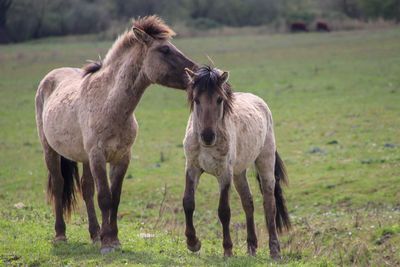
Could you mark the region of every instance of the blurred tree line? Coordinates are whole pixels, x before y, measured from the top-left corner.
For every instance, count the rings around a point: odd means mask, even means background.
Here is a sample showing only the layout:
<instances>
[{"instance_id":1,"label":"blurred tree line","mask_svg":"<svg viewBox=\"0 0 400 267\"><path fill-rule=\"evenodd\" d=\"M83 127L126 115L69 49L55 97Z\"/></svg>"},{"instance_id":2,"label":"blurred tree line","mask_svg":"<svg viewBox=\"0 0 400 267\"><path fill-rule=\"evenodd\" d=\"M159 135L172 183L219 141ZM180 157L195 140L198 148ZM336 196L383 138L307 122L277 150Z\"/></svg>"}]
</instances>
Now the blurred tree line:
<instances>
[{"instance_id":1,"label":"blurred tree line","mask_svg":"<svg viewBox=\"0 0 400 267\"><path fill-rule=\"evenodd\" d=\"M400 0L319 0L238 0L0 0L0 43L21 41L48 36L91 33L102 32L117 24L126 24L132 17L143 16L151 14L158 14L171 24L180 23L185 23L188 27L196 29L207 29L222 26L231 26L235 27L271 24L281 21L288 22L298 20L309 22L316 16L321 17L338 16L366 20L380 18L400 22Z\"/></svg>"}]
</instances>

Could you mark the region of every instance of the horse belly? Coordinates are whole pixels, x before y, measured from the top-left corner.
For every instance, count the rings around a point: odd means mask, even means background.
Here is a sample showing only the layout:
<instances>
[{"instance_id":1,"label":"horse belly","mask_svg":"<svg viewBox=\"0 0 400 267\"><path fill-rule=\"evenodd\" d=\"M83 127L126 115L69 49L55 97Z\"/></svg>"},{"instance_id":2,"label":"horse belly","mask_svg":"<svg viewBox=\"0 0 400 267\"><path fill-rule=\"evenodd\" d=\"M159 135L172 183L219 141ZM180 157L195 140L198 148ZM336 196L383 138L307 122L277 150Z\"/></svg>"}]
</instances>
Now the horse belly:
<instances>
[{"instance_id":1,"label":"horse belly","mask_svg":"<svg viewBox=\"0 0 400 267\"><path fill-rule=\"evenodd\" d=\"M241 149L240 151L236 153L236 157L235 162L233 168L233 172L236 176L240 174L254 164L254 163L256 159L260 153L260 149Z\"/></svg>"},{"instance_id":2,"label":"horse belly","mask_svg":"<svg viewBox=\"0 0 400 267\"><path fill-rule=\"evenodd\" d=\"M252 165L256 160L265 144L265 140L268 133L269 124L267 118L263 113L259 112L253 112L251 116L241 118L237 121L236 130L236 154L234 168L234 173L239 174Z\"/></svg>"},{"instance_id":3,"label":"horse belly","mask_svg":"<svg viewBox=\"0 0 400 267\"><path fill-rule=\"evenodd\" d=\"M52 148L59 154L74 161L85 162L89 159L84 149L81 131L76 113L75 99L61 94L54 94L46 101L43 112L43 130L47 141Z\"/></svg>"}]
</instances>

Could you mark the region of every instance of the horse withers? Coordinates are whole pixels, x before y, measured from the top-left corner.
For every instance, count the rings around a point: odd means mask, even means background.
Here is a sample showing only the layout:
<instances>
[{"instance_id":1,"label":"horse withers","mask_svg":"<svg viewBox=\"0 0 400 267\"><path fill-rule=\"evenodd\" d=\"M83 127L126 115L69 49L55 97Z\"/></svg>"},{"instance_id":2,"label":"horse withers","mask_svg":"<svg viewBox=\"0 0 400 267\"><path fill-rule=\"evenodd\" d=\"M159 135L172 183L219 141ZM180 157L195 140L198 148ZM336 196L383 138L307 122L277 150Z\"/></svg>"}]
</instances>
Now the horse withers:
<instances>
[{"instance_id":1,"label":"horse withers","mask_svg":"<svg viewBox=\"0 0 400 267\"><path fill-rule=\"evenodd\" d=\"M36 94L36 119L39 136L43 147L46 166L49 172L47 193L49 200L53 202L55 215L55 241L66 241L66 227L63 215L69 214L75 203L75 191L80 187L87 208L90 235L93 242L101 239L101 253L108 253L121 245L118 239L117 214L123 180L130 161L131 149L136 137L138 126L133 113L145 90L150 84L155 83L174 88L184 89L188 86L184 68L194 68L196 64L179 51L170 41L174 33L161 19L154 15L136 20L132 28L121 35L108 52L103 62L93 62L82 69L72 68L62 68L53 70L41 81ZM93 201L95 185L98 193L97 197L102 217L101 229L97 220ZM76 162L83 162L83 175L79 179ZM108 180L106 168L106 163L110 164L110 186Z\"/></svg>"},{"instance_id":2,"label":"horse withers","mask_svg":"<svg viewBox=\"0 0 400 267\"><path fill-rule=\"evenodd\" d=\"M215 176L218 180L220 192L218 214L223 230L223 240L224 256L232 256L232 244L229 226L231 216L229 202L229 193L232 181L240 197L246 217L248 255L256 255L257 240L253 215L254 211L252 196L246 176L246 170L255 163L259 185L263 196L264 211L269 237L270 256L275 259L280 259L280 247L277 232L285 228L290 229L290 221L280 183L287 183L287 177L284 165L276 149L273 126L272 115L267 105L261 98L249 93L233 93L228 82L228 73L204 65L194 73L188 69L187 72L190 82L188 89L188 101L192 111L188 121L184 143L184 148L186 159L186 183L183 201L186 220L186 229L187 245L188 249L194 252L200 250L201 244L197 237L193 222L193 214L195 206L195 192L201 174L205 172Z\"/></svg>"}]
</instances>

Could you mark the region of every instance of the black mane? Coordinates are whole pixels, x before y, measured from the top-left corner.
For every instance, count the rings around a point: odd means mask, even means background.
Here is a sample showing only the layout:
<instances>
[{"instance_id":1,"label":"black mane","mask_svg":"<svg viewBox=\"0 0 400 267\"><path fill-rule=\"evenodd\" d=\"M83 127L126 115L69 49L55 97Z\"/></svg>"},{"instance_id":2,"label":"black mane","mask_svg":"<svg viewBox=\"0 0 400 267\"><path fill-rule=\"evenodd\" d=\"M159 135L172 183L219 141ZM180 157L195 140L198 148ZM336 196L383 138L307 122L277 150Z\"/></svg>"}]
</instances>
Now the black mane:
<instances>
[{"instance_id":1,"label":"black mane","mask_svg":"<svg viewBox=\"0 0 400 267\"><path fill-rule=\"evenodd\" d=\"M196 71L194 80L193 81L193 89L198 91L200 94L204 92L206 92L210 95L222 88L220 88L219 79L220 75L217 69L206 65L201 67Z\"/></svg>"}]
</instances>

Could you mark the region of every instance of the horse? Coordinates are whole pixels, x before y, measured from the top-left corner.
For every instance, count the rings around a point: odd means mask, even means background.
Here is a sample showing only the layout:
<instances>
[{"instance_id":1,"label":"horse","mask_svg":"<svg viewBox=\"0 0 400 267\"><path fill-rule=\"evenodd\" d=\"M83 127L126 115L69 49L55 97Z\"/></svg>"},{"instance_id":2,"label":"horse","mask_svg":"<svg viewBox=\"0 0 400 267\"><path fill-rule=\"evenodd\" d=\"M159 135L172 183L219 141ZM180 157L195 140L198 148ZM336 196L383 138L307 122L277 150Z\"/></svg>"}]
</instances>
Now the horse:
<instances>
[{"instance_id":1,"label":"horse","mask_svg":"<svg viewBox=\"0 0 400 267\"><path fill-rule=\"evenodd\" d=\"M137 135L138 125L133 113L146 88L154 83L177 89L186 89L187 83L184 68L195 68L195 63L178 50L170 41L175 32L158 16L147 16L134 21L132 28L126 31L115 41L102 62L93 62L81 68L60 68L50 71L39 84L35 100L37 129L44 152L44 157L48 172L47 194L55 212L55 242L66 241L66 228L64 216L68 216L75 205L77 191L81 191L87 209L90 235L93 242L101 241L101 253L108 253L120 247L118 236L117 215L123 181L131 156L131 148ZM96 184L97 198L102 217L101 229L97 220L93 200ZM78 176L77 162L83 163L83 173L80 180ZM108 180L106 168L107 162L110 166L110 186Z\"/></svg>"},{"instance_id":2,"label":"horse","mask_svg":"<svg viewBox=\"0 0 400 267\"><path fill-rule=\"evenodd\" d=\"M308 30L307 25L303 22L293 22L295 23L291 23L290 28L291 32L295 33L300 32L308 32Z\"/></svg>"},{"instance_id":3,"label":"horse","mask_svg":"<svg viewBox=\"0 0 400 267\"><path fill-rule=\"evenodd\" d=\"M316 31L321 32L330 32L330 26L329 28L328 23L322 21L318 21L316 24Z\"/></svg>"},{"instance_id":4,"label":"horse","mask_svg":"<svg viewBox=\"0 0 400 267\"><path fill-rule=\"evenodd\" d=\"M266 103L259 97L249 93L233 93L228 81L229 73L207 66L202 66L196 72L186 69L189 81L187 92L191 113L189 118L183 143L186 160L186 182L183 200L186 224L185 232L187 247L190 251L195 252L200 251L201 243L197 237L193 221L193 214L195 207L195 193L201 174L205 172L217 177L220 192L218 214L223 230L223 242L224 256L232 256L232 244L229 226L231 216L229 202L229 195L232 180L239 195L246 216L247 232L247 253L255 256L257 248L257 239L253 215L254 211L252 196L246 176L247 169L255 162L257 173L257 178L262 195L266 224L268 229L270 254L273 259L280 259L280 246L277 234L277 229L280 233L284 227L289 229L291 224L282 190L281 183L287 183L288 180L284 164L277 151L274 135L272 115Z\"/></svg>"}]
</instances>

